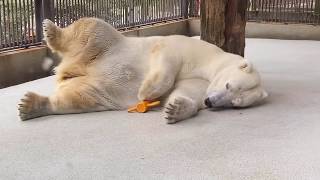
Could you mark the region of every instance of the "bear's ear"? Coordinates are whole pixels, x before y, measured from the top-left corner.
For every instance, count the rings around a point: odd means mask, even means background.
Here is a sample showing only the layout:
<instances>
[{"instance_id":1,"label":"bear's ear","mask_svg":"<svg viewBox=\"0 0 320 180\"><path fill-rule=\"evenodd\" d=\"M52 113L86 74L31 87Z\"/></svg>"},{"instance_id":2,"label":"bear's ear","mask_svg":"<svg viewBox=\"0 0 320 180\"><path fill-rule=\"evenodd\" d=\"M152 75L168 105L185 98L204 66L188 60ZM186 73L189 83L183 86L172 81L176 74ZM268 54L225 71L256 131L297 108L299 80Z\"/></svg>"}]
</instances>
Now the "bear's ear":
<instances>
[{"instance_id":1,"label":"bear's ear","mask_svg":"<svg viewBox=\"0 0 320 180\"><path fill-rule=\"evenodd\" d=\"M241 62L239 68L244 71L248 73L251 73L253 68L253 67L252 63L245 59L243 59L245 60Z\"/></svg>"}]
</instances>

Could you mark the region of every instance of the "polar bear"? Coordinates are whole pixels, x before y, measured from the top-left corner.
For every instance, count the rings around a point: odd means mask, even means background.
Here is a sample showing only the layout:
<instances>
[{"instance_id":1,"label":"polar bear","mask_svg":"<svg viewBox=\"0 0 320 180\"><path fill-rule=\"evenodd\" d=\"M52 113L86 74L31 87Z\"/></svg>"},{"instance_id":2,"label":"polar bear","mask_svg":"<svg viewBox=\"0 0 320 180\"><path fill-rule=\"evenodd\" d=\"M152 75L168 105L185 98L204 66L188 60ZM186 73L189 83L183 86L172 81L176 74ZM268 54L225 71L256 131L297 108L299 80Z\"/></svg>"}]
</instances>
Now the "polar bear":
<instances>
[{"instance_id":1,"label":"polar bear","mask_svg":"<svg viewBox=\"0 0 320 180\"><path fill-rule=\"evenodd\" d=\"M59 28L49 20L44 20L43 25L44 39L51 50L61 55L62 61L56 69L57 87L52 96L46 97L30 92L26 94L19 105L19 114L22 120L26 120L47 115L113 110L123 110L142 100L163 100L164 104L164 116L168 123L175 123L193 116L201 109L207 107L211 108L228 107L245 107L250 106L266 98L267 94L261 85L260 76L251 63L239 56L225 52L216 46L193 38L177 35L162 37L158 36L141 38L135 37L125 37L110 25L102 20L94 18L82 18L65 28Z\"/></svg>"}]
</instances>

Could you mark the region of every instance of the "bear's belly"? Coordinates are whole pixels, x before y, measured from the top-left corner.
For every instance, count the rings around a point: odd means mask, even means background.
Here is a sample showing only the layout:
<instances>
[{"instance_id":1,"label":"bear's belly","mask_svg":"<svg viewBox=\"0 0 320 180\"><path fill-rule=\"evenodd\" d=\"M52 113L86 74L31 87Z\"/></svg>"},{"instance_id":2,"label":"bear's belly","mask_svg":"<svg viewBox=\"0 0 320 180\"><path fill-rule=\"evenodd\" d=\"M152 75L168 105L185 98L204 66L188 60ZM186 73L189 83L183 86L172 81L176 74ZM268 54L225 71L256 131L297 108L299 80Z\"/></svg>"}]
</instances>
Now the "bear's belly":
<instances>
[{"instance_id":1,"label":"bear's belly","mask_svg":"<svg viewBox=\"0 0 320 180\"><path fill-rule=\"evenodd\" d=\"M104 92L110 97L111 97L113 102L119 105L124 109L138 102L137 96L139 88L143 79L143 73L138 71L137 69L132 66L128 64L115 64L111 65L107 65L99 75L98 79L103 83Z\"/></svg>"}]
</instances>

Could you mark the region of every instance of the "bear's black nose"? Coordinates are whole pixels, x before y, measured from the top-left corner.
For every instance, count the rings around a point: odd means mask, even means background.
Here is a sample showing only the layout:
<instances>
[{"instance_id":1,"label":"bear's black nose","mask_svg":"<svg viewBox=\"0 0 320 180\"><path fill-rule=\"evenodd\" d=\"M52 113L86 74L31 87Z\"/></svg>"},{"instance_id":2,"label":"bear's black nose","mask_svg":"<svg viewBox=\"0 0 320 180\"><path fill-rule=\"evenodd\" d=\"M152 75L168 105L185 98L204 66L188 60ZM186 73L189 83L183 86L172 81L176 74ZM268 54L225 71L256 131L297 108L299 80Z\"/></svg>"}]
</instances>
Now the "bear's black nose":
<instances>
[{"instance_id":1,"label":"bear's black nose","mask_svg":"<svg viewBox=\"0 0 320 180\"><path fill-rule=\"evenodd\" d=\"M206 106L210 108L212 107L212 105L209 98L206 98L204 103L205 103Z\"/></svg>"}]
</instances>

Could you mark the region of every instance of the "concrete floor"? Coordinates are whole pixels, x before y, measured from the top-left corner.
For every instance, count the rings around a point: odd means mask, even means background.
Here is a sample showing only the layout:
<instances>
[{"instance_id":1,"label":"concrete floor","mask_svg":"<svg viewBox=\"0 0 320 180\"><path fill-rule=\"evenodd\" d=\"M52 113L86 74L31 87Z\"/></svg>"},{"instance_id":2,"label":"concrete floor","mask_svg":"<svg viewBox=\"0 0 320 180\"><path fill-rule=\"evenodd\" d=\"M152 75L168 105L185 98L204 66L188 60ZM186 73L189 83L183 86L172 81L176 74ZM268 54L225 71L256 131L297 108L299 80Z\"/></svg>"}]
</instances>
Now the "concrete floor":
<instances>
[{"instance_id":1,"label":"concrete floor","mask_svg":"<svg viewBox=\"0 0 320 180\"><path fill-rule=\"evenodd\" d=\"M129 114L125 112L105 112L47 117L25 122L19 121L16 106L19 100L26 91L34 91L43 94L51 93L53 86L53 81L52 77L0 90L0 179L6 180L13 179L30 179L34 180L53 179L152 179L209 179L277 179L281 180L290 179L320 179L320 46L320 42L314 41L288 41L280 40L248 39L246 55L259 69L270 97L265 105L247 109L212 112L204 110L195 118L173 125L167 125L164 120L159 117L159 112L152 112L145 114Z\"/></svg>"}]
</instances>

